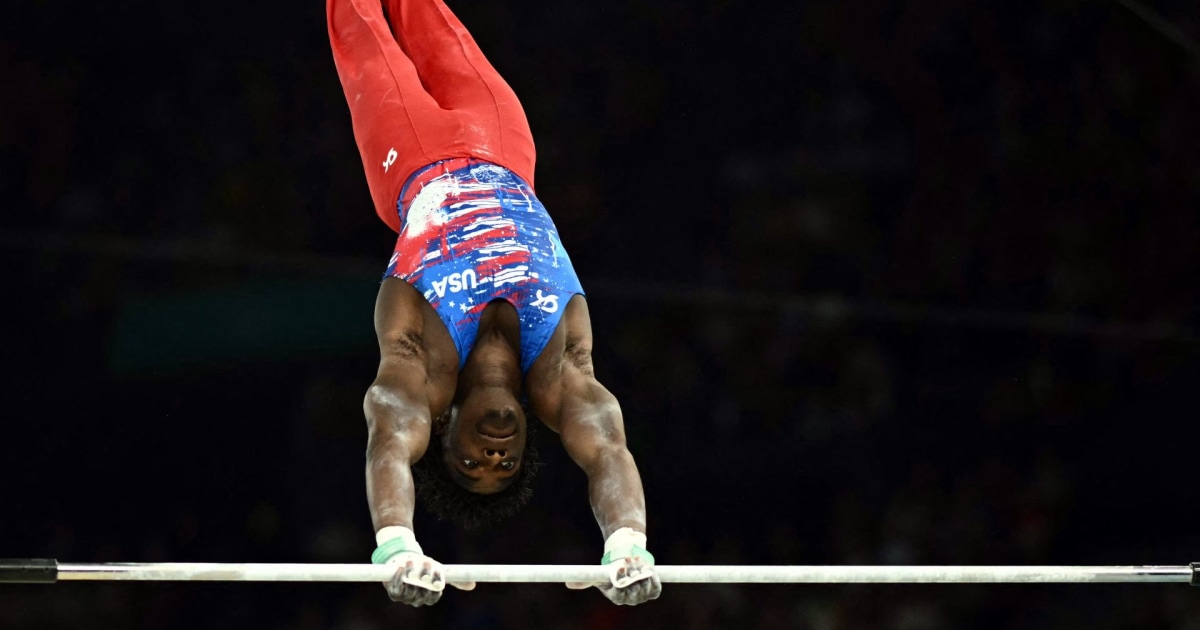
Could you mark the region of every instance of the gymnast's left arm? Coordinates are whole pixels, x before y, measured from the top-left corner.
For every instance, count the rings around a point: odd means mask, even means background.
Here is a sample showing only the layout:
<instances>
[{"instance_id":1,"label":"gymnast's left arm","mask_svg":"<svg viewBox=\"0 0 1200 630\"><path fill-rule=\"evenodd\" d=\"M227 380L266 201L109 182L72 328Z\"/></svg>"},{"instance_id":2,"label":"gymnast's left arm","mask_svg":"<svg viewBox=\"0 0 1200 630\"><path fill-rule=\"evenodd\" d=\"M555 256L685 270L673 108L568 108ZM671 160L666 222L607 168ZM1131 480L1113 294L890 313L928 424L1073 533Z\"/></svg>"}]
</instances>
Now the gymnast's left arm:
<instances>
[{"instance_id":1,"label":"gymnast's left arm","mask_svg":"<svg viewBox=\"0 0 1200 630\"><path fill-rule=\"evenodd\" d=\"M645 498L637 467L627 447L621 410L617 400L592 374L589 352L586 362L567 361L563 369L559 403L558 428L566 452L587 474L591 507L606 540L602 563L609 569L610 583L598 588L616 604L634 605L657 598L661 592L661 581L653 570L655 558L647 551ZM589 586L568 584L575 588Z\"/></svg>"}]
</instances>

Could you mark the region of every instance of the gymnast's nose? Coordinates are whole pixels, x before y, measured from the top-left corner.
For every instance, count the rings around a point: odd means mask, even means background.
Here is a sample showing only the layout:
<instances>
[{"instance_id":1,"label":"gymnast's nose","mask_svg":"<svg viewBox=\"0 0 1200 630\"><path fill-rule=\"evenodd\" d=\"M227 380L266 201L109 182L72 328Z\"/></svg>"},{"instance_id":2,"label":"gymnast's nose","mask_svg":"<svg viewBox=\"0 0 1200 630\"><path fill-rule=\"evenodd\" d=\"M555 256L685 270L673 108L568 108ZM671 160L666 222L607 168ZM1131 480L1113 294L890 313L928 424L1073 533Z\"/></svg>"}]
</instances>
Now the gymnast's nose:
<instances>
[{"instance_id":1,"label":"gymnast's nose","mask_svg":"<svg viewBox=\"0 0 1200 630\"><path fill-rule=\"evenodd\" d=\"M495 460L504 459L507 455L507 451L502 449L484 449L485 456L489 459Z\"/></svg>"}]
</instances>

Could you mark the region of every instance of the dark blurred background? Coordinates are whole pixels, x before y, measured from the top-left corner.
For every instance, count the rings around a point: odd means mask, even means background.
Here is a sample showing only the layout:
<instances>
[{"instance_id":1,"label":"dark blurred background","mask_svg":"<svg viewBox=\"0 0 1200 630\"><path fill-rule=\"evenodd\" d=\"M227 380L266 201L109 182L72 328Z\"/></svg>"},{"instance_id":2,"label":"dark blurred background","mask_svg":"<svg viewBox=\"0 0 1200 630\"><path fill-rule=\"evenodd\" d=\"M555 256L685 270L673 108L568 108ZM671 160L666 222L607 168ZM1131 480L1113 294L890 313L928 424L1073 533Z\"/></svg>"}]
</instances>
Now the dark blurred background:
<instances>
[{"instance_id":1,"label":"dark blurred background","mask_svg":"<svg viewBox=\"0 0 1200 630\"><path fill-rule=\"evenodd\" d=\"M650 546L662 564L1182 564L1200 559L1194 394L1200 373L1200 47L1200 7L1193 0L1008 2L751 1L449 2L523 100L539 146L538 185L590 294L599 376L620 398L650 504ZM321 2L114 2L10 5L0 42L0 259L6 272L0 453L0 557L50 557L72 561L366 562L374 545L364 492L362 396L375 373L372 303L395 237L374 215L325 33ZM1200 592L1181 586L668 586L659 602L629 610L559 586L484 586L420 611L390 604L380 585L78 584L0 587L0 628L768 628L937 630L951 628L1200 628ZM427 551L446 563L594 563L602 542L587 505L584 478L546 432L540 448L549 461L529 510L495 531L466 534L419 512L416 528Z\"/></svg>"}]
</instances>

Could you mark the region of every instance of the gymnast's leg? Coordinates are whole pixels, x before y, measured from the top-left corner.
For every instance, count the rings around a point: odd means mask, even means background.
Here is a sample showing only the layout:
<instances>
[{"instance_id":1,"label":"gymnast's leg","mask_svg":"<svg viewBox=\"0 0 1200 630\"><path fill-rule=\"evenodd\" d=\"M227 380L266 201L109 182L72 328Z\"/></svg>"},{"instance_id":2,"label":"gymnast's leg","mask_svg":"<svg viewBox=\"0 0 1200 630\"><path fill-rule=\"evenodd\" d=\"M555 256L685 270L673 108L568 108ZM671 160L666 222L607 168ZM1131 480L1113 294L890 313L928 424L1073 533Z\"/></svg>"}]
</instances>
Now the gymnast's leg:
<instances>
[{"instance_id":1,"label":"gymnast's leg","mask_svg":"<svg viewBox=\"0 0 1200 630\"><path fill-rule=\"evenodd\" d=\"M380 0L327 0L328 30L335 62L350 110L353 128L376 210L380 217L395 230L400 230L396 204L400 188L411 172L439 158L445 138L452 137L459 122L445 112L423 86L416 67L392 35Z\"/></svg>"},{"instance_id":2,"label":"gymnast's leg","mask_svg":"<svg viewBox=\"0 0 1200 630\"><path fill-rule=\"evenodd\" d=\"M469 32L442 0L383 0L394 35L413 63L426 91L443 108L463 117L464 143L473 156L494 161L515 171L532 185L535 156L533 139L524 111L515 93L489 62Z\"/></svg>"}]
</instances>

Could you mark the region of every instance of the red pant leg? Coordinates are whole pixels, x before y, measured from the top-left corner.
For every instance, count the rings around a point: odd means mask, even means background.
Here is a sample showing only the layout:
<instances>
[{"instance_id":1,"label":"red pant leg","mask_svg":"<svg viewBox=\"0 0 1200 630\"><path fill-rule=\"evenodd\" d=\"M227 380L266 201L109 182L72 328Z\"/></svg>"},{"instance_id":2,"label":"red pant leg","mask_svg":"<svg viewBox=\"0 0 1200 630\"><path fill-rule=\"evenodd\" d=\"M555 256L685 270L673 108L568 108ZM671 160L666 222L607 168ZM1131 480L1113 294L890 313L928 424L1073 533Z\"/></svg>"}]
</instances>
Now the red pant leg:
<instances>
[{"instance_id":1,"label":"red pant leg","mask_svg":"<svg viewBox=\"0 0 1200 630\"><path fill-rule=\"evenodd\" d=\"M472 156L498 163L512 170L533 186L535 159L534 142L525 114L517 96L486 58L466 28L441 0L384 0L393 31L412 60L427 91L441 107L468 118L471 124L463 128L468 135L463 141L474 146L478 153Z\"/></svg>"},{"instance_id":2,"label":"red pant leg","mask_svg":"<svg viewBox=\"0 0 1200 630\"><path fill-rule=\"evenodd\" d=\"M515 96L478 50L470 36L439 0L405 0L395 3L390 16L397 34L404 39L406 54L391 31L380 0L327 0L327 17L334 58L351 113L353 128L377 214L394 230L399 231L400 221L396 205L401 186L412 172L429 163L451 157L476 157L507 166L532 184L534 158L533 143L525 117ZM440 14L442 26L427 36L421 29ZM474 79L463 73L468 68L475 68ZM433 94L443 95L444 105ZM449 49L461 51L458 58Z\"/></svg>"}]
</instances>

